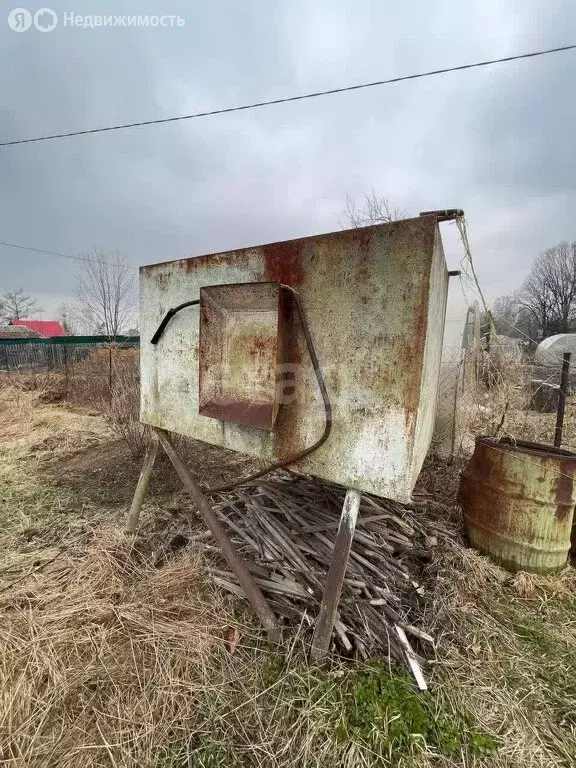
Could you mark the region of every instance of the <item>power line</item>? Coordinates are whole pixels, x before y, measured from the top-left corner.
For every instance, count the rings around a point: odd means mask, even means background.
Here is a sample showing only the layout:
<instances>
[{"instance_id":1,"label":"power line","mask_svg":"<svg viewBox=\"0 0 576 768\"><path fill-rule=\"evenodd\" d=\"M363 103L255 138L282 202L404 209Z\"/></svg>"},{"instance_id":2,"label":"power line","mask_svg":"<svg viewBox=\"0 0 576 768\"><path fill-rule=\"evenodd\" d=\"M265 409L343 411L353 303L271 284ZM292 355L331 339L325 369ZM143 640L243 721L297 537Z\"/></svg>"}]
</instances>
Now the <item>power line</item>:
<instances>
[{"instance_id":1,"label":"power line","mask_svg":"<svg viewBox=\"0 0 576 768\"><path fill-rule=\"evenodd\" d=\"M0 142L0 147L38 142L70 137L167 123L222 114L244 111L257 108L285 103L305 100L319 97L413 80L502 63L531 58L576 49L576 43L564 46L462 65L376 81L275 99L237 106L224 108L165 118L128 123L57 134L37 137Z\"/></svg>"},{"instance_id":2,"label":"power line","mask_svg":"<svg viewBox=\"0 0 576 768\"><path fill-rule=\"evenodd\" d=\"M139 269L130 265L89 258L88 257L76 256L69 254L65 254L49 250L35 248L9 242L0 241L0 245L17 249L69 259L84 262L88 262L100 264L108 266L126 267L130 269Z\"/></svg>"}]
</instances>

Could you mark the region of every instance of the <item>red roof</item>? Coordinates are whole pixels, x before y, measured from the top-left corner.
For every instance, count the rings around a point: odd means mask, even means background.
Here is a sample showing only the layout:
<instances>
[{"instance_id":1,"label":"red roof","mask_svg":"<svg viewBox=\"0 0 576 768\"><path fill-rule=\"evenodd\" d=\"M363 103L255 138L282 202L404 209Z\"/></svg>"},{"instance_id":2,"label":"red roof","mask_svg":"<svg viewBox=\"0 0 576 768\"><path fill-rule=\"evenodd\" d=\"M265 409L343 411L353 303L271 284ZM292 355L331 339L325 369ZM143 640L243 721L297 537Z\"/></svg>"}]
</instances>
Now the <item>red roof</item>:
<instances>
[{"instance_id":1,"label":"red roof","mask_svg":"<svg viewBox=\"0 0 576 768\"><path fill-rule=\"evenodd\" d=\"M44 337L64 336L67 335L59 321L31 320L11 320L8 325L17 326L24 326L40 334Z\"/></svg>"}]
</instances>

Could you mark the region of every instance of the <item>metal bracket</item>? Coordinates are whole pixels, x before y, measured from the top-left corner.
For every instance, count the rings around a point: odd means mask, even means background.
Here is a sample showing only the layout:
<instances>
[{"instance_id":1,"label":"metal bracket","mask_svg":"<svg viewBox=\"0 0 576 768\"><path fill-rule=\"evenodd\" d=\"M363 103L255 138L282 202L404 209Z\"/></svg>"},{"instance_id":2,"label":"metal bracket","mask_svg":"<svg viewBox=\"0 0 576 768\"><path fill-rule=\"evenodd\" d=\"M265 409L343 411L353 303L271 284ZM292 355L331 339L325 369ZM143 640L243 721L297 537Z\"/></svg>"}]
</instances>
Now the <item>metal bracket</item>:
<instances>
[{"instance_id":1,"label":"metal bracket","mask_svg":"<svg viewBox=\"0 0 576 768\"><path fill-rule=\"evenodd\" d=\"M464 211L461 209L444 209L442 210L424 211L419 214L421 216L435 216L439 222L451 221L460 218L464 216Z\"/></svg>"}]
</instances>

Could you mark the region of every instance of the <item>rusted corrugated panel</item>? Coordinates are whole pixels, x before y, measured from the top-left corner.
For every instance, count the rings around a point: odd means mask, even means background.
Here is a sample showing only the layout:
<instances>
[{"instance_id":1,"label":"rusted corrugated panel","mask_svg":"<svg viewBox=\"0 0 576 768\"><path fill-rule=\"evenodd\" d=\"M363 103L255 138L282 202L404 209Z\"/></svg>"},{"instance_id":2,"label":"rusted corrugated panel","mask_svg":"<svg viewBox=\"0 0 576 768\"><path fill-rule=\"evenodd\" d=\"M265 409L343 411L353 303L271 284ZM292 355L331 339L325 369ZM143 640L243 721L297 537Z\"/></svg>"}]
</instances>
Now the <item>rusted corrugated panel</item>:
<instances>
[{"instance_id":1,"label":"rusted corrugated panel","mask_svg":"<svg viewBox=\"0 0 576 768\"><path fill-rule=\"evenodd\" d=\"M476 548L509 569L542 572L558 570L565 566L569 549L576 494L574 479L576 475L576 454L545 445L520 441L510 442L481 437L476 440L475 452L462 476L460 496L470 543Z\"/></svg>"},{"instance_id":2,"label":"rusted corrugated panel","mask_svg":"<svg viewBox=\"0 0 576 768\"><path fill-rule=\"evenodd\" d=\"M324 409L296 313L288 307L284 318L286 376L295 376L294 392L287 385L272 432L215 420L198 414L198 307L190 307L176 315L157 346L147 344L168 308L199 297L202 286L254 282L276 282L294 287L300 294L333 407L333 430L328 442L300 463L298 469L352 487L407 501L427 448L433 422L447 287L447 272L435 218L425 217L150 266L141 268L141 305L142 421L270 460L282 459L311 445L323 433Z\"/></svg>"}]
</instances>

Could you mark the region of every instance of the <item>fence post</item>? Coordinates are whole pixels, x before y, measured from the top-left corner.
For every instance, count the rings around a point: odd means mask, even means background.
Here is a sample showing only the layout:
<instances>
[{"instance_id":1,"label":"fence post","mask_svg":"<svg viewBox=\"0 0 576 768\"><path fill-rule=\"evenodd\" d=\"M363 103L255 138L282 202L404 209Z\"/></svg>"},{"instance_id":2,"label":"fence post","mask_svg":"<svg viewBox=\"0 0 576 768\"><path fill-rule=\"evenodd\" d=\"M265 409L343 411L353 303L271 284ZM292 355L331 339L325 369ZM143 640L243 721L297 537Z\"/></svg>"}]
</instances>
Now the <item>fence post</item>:
<instances>
[{"instance_id":1,"label":"fence post","mask_svg":"<svg viewBox=\"0 0 576 768\"><path fill-rule=\"evenodd\" d=\"M66 344L63 344L63 356L64 360L65 380L65 392L66 396L68 395L69 385L69 373L68 368L67 349Z\"/></svg>"},{"instance_id":2,"label":"fence post","mask_svg":"<svg viewBox=\"0 0 576 768\"><path fill-rule=\"evenodd\" d=\"M562 442L563 424L564 420L566 396L569 380L569 373L571 354L567 352L563 354L563 359L560 386L557 409L557 413L554 443L554 447L560 447Z\"/></svg>"},{"instance_id":3,"label":"fence post","mask_svg":"<svg viewBox=\"0 0 576 768\"><path fill-rule=\"evenodd\" d=\"M113 398L112 391L112 344L109 340L109 345L108 349L109 353L109 392L110 406L112 406L112 396Z\"/></svg>"}]
</instances>

